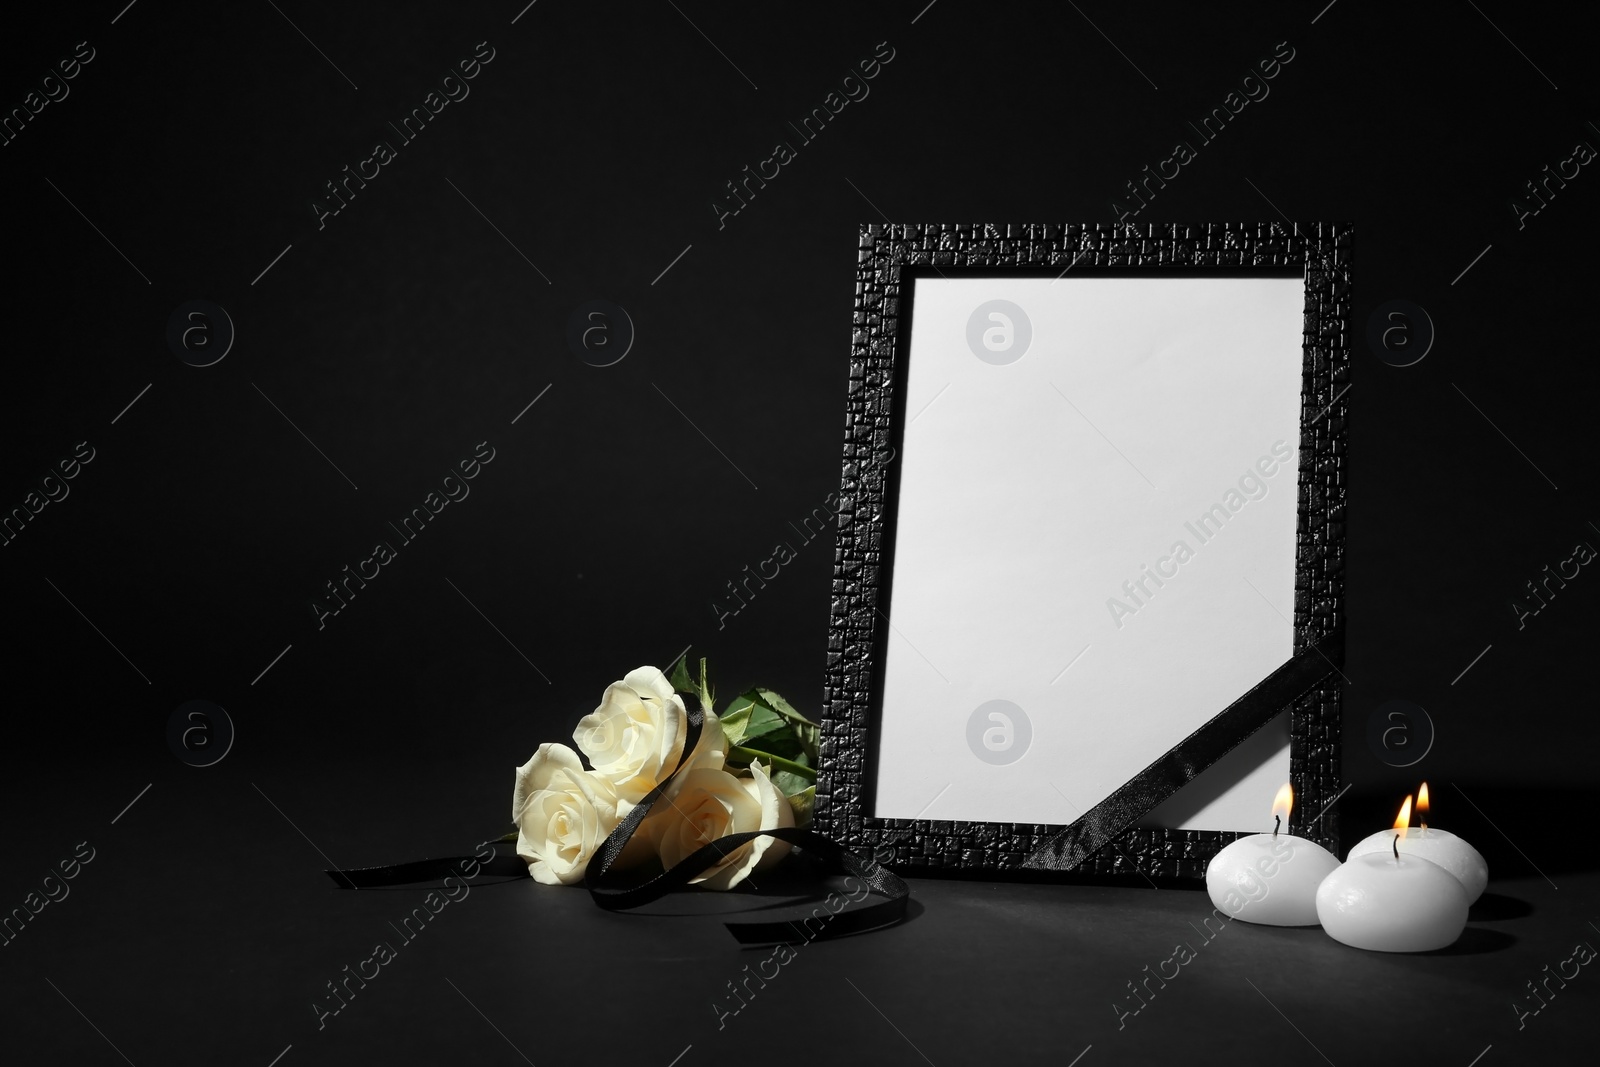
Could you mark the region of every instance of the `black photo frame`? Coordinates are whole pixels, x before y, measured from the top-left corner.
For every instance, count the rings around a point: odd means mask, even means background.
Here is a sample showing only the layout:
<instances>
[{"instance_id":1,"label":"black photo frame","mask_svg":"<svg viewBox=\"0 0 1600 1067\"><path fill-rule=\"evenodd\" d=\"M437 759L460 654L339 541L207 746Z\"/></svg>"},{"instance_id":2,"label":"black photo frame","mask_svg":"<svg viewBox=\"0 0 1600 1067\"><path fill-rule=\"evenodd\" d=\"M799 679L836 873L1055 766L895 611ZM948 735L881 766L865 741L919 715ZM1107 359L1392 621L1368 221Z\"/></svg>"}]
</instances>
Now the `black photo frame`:
<instances>
[{"instance_id":1,"label":"black photo frame","mask_svg":"<svg viewBox=\"0 0 1600 1067\"><path fill-rule=\"evenodd\" d=\"M1288 830L1337 851L1342 642L1351 226L1344 223L1183 225L867 225L860 228L845 440L829 630L822 735L814 818L821 831L906 873L1143 880L1199 880L1214 852L1243 833L1272 828L1270 824L1212 831L1135 825L1141 818L1281 711L1289 715L1289 779L1297 795ZM985 277L1056 278L1297 275L1304 283L1293 589L1293 656L1187 736L1173 736L1165 753L1108 795L1094 798L1076 820L992 821L879 817L873 814L887 646L894 628L888 614L894 569L914 286L917 278Z\"/></svg>"}]
</instances>

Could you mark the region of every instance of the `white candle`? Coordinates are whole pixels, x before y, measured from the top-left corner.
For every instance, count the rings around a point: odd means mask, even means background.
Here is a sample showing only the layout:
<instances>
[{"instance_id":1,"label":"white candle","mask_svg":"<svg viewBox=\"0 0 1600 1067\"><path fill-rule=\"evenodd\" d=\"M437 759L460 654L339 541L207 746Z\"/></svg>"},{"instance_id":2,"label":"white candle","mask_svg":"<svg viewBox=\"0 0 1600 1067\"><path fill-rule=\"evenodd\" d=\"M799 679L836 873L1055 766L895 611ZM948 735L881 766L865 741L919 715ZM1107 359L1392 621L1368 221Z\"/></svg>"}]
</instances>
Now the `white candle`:
<instances>
[{"instance_id":1,"label":"white candle","mask_svg":"<svg viewBox=\"0 0 1600 1067\"><path fill-rule=\"evenodd\" d=\"M1427 826L1428 800L1427 784L1423 782L1417 797L1417 810L1422 824L1420 828L1407 828L1400 834L1399 849L1402 854L1429 860L1446 869L1460 881L1467 892L1469 904L1475 902L1485 890L1488 876L1486 860L1474 847L1456 835ZM1350 849L1347 859L1378 852L1387 852L1392 850L1393 830L1370 835Z\"/></svg>"},{"instance_id":2,"label":"white candle","mask_svg":"<svg viewBox=\"0 0 1600 1067\"><path fill-rule=\"evenodd\" d=\"M1362 949L1391 952L1421 952L1443 948L1457 941L1465 927L1469 904L1467 890L1453 874L1432 861L1404 853L1399 835L1409 818L1411 799L1408 795L1390 840L1390 851L1354 856L1326 877L1316 892L1316 913L1325 931L1337 941Z\"/></svg>"},{"instance_id":3,"label":"white candle","mask_svg":"<svg viewBox=\"0 0 1600 1067\"><path fill-rule=\"evenodd\" d=\"M1336 857L1314 842L1282 832L1250 835L1232 842L1217 853L1208 866L1206 874L1207 891L1215 907L1231 917L1258 924L1281 926L1315 925L1318 921L1316 895L1320 883L1339 866ZM1278 826L1285 822L1292 807L1292 789L1286 784L1280 789L1272 810Z\"/></svg>"},{"instance_id":4,"label":"white candle","mask_svg":"<svg viewBox=\"0 0 1600 1067\"><path fill-rule=\"evenodd\" d=\"M1446 870L1460 882L1466 892L1469 905L1481 896L1487 884L1487 868L1485 859L1468 843L1451 833L1431 828L1408 828L1400 834L1398 848L1402 855L1428 860ZM1374 854L1392 853L1395 831L1386 831L1369 836L1350 849L1348 859Z\"/></svg>"}]
</instances>

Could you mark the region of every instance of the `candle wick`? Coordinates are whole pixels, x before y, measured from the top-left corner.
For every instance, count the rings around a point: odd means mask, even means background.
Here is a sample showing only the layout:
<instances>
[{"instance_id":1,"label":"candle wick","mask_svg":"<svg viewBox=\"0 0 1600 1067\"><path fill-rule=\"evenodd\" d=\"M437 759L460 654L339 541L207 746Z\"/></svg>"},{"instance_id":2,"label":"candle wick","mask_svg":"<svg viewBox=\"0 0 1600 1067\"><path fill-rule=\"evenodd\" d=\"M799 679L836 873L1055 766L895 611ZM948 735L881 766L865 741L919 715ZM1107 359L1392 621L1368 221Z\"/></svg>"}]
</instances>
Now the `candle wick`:
<instances>
[{"instance_id":1,"label":"candle wick","mask_svg":"<svg viewBox=\"0 0 1600 1067\"><path fill-rule=\"evenodd\" d=\"M1394 856L1397 861L1399 860L1398 851L1398 841L1400 837L1400 833L1396 833L1393 840L1393 844Z\"/></svg>"},{"instance_id":2,"label":"candle wick","mask_svg":"<svg viewBox=\"0 0 1600 1067\"><path fill-rule=\"evenodd\" d=\"M1277 836L1281 822L1281 816L1274 815L1275 824L1272 836L1275 838Z\"/></svg>"}]
</instances>

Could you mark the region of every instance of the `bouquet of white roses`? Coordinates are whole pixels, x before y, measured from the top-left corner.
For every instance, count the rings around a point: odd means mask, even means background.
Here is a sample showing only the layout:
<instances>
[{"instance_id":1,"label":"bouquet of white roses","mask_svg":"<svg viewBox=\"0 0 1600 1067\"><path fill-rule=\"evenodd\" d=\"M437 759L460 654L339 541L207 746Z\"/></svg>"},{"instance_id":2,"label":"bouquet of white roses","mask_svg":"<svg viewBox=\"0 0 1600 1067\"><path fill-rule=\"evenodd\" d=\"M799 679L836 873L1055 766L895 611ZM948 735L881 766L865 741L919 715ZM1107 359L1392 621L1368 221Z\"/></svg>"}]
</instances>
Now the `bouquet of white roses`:
<instances>
[{"instance_id":1,"label":"bouquet of white roses","mask_svg":"<svg viewBox=\"0 0 1600 1067\"><path fill-rule=\"evenodd\" d=\"M614 868L659 862L668 869L710 842L731 834L808 825L814 800L819 727L773 691L756 687L738 696L718 715L702 658L698 680L690 680L686 657L679 660L670 679L656 667L639 667L607 687L596 710L579 721L572 737L577 749L545 742L516 773L512 812L517 854L535 880L549 885L583 882L591 857L633 808L661 783L671 781L628 841ZM689 881L724 891L783 858L790 843L763 836L748 841ZM683 758L689 730L685 695L699 701L705 721L693 750Z\"/></svg>"}]
</instances>

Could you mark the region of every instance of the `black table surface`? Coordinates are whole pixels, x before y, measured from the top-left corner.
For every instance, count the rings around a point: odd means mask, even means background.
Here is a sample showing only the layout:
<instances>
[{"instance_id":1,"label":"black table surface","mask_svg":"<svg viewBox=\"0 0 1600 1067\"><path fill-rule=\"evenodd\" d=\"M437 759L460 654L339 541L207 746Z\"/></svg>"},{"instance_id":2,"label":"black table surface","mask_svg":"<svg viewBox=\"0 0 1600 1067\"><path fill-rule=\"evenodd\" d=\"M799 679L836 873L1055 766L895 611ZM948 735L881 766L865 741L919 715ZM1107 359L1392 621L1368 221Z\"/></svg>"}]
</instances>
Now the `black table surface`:
<instances>
[{"instance_id":1,"label":"black table surface","mask_svg":"<svg viewBox=\"0 0 1600 1067\"><path fill-rule=\"evenodd\" d=\"M401 761L255 765L247 756L203 771L151 762L152 776L90 758L80 782L42 773L12 779L7 790L12 907L74 851L94 856L0 952L8 1062L314 1064L459 1062L648 1064L894 1062L1145 1063L1188 1055L1198 1062L1469 1064L1588 1062L1600 979L1573 958L1576 946L1600 944L1600 873L1571 869L1555 838L1497 839L1491 827L1473 827L1493 865L1508 857L1509 877L1494 877L1455 947L1421 956L1365 952L1338 944L1318 929L1205 924L1212 907L1202 889L913 878L910 919L894 929L775 952L739 946L722 925L735 911L762 918L805 914L823 882L795 858L759 879L759 890L678 893L629 914L599 910L584 889L481 877L424 923L404 920L425 903L426 887L341 891L322 869L467 853L499 823L487 799L508 792L510 775L487 774L472 761L439 764L425 777ZM372 978L342 986L342 1009L327 988L361 969ZM393 950L387 962L364 964L381 941ZM1185 965L1164 964L1182 944L1193 952ZM1544 861L1529 870L1518 848Z\"/></svg>"}]
</instances>

